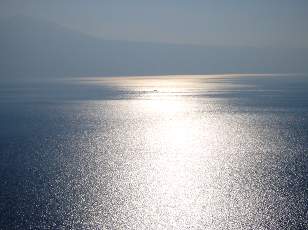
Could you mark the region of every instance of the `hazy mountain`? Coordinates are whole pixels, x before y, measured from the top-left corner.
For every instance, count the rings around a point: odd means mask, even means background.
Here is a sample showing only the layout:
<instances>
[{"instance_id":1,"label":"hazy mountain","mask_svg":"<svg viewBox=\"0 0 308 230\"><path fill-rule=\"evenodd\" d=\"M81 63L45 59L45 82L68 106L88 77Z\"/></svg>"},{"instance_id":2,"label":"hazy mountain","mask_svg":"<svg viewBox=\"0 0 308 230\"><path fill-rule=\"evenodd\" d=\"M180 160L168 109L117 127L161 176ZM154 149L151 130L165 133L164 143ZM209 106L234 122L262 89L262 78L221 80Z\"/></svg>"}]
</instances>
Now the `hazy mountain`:
<instances>
[{"instance_id":1,"label":"hazy mountain","mask_svg":"<svg viewBox=\"0 0 308 230\"><path fill-rule=\"evenodd\" d=\"M92 37L46 21L25 17L14 17L0 22L1 35L0 40L0 78L31 77L92 76L127 75L185 74L204 74L233 72L238 73L275 73L308 72L308 49L292 49L237 47L210 47L141 42L113 41Z\"/></svg>"}]
</instances>

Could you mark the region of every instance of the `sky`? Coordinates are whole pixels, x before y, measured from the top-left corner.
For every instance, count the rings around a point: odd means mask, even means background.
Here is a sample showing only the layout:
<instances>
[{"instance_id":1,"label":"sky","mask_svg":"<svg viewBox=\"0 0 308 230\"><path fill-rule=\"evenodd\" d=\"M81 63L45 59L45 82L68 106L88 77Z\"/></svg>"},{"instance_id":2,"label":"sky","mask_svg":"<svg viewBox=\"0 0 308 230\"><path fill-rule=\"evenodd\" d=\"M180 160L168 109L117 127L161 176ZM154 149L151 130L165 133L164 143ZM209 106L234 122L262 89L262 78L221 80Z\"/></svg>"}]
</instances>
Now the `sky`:
<instances>
[{"instance_id":1,"label":"sky","mask_svg":"<svg viewBox=\"0 0 308 230\"><path fill-rule=\"evenodd\" d=\"M13 0L0 0L0 18L5 18L17 15L24 15L39 18L46 19L82 32L107 39L136 41L176 43L181 44L199 44L207 46L242 46L308 48L308 0L302 0L121 0Z\"/></svg>"}]
</instances>

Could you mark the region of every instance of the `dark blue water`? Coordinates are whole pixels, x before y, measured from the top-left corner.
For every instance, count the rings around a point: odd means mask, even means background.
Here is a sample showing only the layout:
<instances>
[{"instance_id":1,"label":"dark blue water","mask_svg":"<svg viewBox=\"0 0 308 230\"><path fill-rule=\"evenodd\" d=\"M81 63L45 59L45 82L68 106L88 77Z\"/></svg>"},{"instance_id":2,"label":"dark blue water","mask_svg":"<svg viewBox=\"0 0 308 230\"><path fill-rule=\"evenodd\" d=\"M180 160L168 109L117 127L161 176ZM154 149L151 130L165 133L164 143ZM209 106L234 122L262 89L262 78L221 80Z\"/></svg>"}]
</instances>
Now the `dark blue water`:
<instances>
[{"instance_id":1,"label":"dark blue water","mask_svg":"<svg viewBox=\"0 0 308 230\"><path fill-rule=\"evenodd\" d=\"M174 76L126 78L80 79L70 79L46 81L32 80L2 82L0 89L0 229L307 229L308 194L307 185L308 160L308 75L231 75L217 76Z\"/></svg>"}]
</instances>

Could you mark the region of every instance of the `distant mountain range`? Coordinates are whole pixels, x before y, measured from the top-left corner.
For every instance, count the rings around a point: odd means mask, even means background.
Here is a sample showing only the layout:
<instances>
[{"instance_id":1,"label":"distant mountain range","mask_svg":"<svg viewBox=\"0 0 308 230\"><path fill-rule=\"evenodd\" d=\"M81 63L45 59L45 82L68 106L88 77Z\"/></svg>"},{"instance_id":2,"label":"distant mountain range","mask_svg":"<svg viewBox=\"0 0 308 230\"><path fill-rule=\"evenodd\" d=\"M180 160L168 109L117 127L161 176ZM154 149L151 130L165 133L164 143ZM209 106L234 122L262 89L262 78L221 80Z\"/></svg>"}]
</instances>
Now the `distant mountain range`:
<instances>
[{"instance_id":1,"label":"distant mountain range","mask_svg":"<svg viewBox=\"0 0 308 230\"><path fill-rule=\"evenodd\" d=\"M308 49L264 48L240 47L213 47L143 42L117 41L106 40L90 36L47 21L25 17L15 17L0 21L0 78L7 78L45 77L86 76L149 75L174 74L202 74L225 73L297 73L308 72Z\"/></svg>"}]
</instances>

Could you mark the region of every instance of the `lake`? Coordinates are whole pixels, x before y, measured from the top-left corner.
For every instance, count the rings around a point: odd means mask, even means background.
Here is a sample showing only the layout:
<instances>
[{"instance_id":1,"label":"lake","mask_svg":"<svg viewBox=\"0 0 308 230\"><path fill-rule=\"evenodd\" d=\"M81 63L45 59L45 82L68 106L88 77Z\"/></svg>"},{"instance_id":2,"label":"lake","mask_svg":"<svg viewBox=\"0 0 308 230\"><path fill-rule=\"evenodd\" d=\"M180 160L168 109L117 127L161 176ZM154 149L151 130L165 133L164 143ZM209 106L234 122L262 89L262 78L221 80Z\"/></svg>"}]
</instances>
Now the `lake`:
<instances>
[{"instance_id":1,"label":"lake","mask_svg":"<svg viewBox=\"0 0 308 230\"><path fill-rule=\"evenodd\" d=\"M224 75L124 77L104 78L70 78L50 80L33 80L3 81L0 86L0 225L1 229L209 229L307 229L308 191L307 187L308 159L308 75L239 75Z\"/></svg>"}]
</instances>

